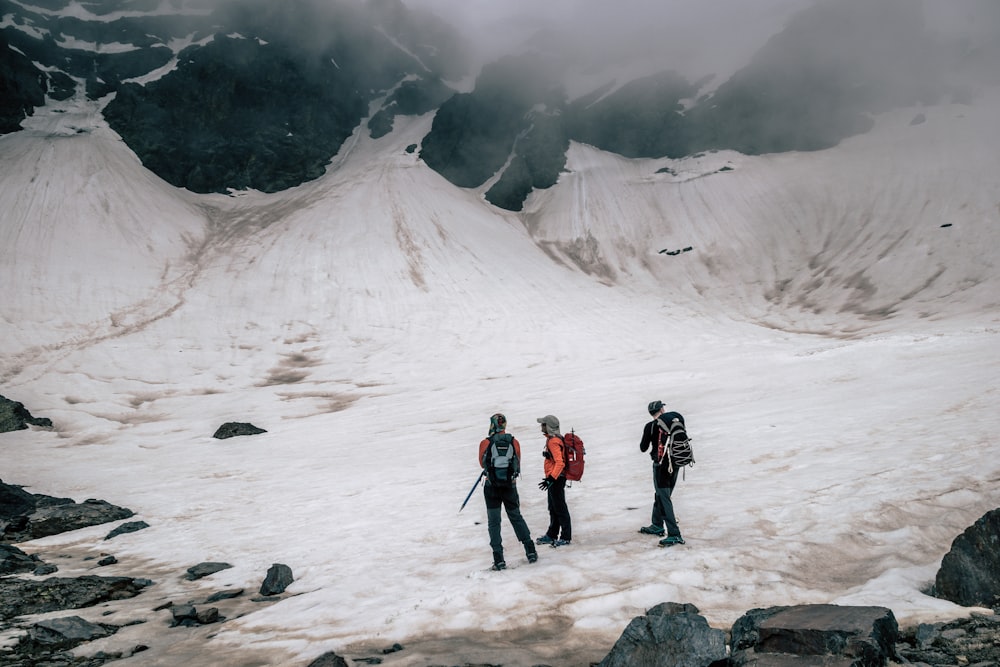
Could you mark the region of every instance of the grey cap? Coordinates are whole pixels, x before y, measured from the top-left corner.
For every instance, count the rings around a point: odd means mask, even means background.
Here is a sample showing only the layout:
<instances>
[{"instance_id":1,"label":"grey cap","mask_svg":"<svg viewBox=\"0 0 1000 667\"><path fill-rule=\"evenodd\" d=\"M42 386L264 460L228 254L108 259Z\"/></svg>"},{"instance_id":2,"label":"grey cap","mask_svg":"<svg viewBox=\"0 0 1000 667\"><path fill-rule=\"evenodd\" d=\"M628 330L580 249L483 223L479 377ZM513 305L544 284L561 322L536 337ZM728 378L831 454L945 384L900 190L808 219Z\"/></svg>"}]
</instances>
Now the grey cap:
<instances>
[{"instance_id":1,"label":"grey cap","mask_svg":"<svg viewBox=\"0 0 1000 667\"><path fill-rule=\"evenodd\" d=\"M555 416L551 415L547 415L536 419L537 422L546 426L549 431L554 432L558 432L560 427L559 420Z\"/></svg>"}]
</instances>

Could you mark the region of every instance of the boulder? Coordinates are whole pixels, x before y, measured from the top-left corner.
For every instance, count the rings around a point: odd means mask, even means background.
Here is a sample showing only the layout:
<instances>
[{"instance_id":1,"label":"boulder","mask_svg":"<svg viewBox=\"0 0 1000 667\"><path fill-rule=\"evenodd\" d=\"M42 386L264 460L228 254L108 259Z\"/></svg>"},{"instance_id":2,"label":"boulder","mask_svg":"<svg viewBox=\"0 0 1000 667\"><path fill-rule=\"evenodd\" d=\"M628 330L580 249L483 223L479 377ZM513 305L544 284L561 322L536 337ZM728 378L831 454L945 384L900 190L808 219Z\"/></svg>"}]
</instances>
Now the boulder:
<instances>
[{"instance_id":1,"label":"boulder","mask_svg":"<svg viewBox=\"0 0 1000 667\"><path fill-rule=\"evenodd\" d=\"M995 509L984 515L954 540L950 550L944 557L935 579L934 592L936 596L963 606L995 607L1000 604L1000 509Z\"/></svg>"},{"instance_id":2,"label":"boulder","mask_svg":"<svg viewBox=\"0 0 1000 667\"><path fill-rule=\"evenodd\" d=\"M77 616L70 616L45 620L35 623L29 631L30 638L38 644L53 645L65 648L71 647L81 643L108 636L112 633L107 626L91 623Z\"/></svg>"},{"instance_id":3,"label":"boulder","mask_svg":"<svg viewBox=\"0 0 1000 667\"><path fill-rule=\"evenodd\" d=\"M254 435L267 432L266 430L257 427L250 423L228 422L220 426L213 435L214 438L223 439L239 436L250 435Z\"/></svg>"},{"instance_id":4,"label":"boulder","mask_svg":"<svg viewBox=\"0 0 1000 667\"><path fill-rule=\"evenodd\" d=\"M206 599L206 603L211 603L223 600L232 599L243 595L245 589L239 588L237 589L233 589L221 591L212 594Z\"/></svg>"},{"instance_id":5,"label":"boulder","mask_svg":"<svg viewBox=\"0 0 1000 667\"><path fill-rule=\"evenodd\" d=\"M108 533L108 535L103 539L109 540L119 535L138 531L150 527L145 521L136 521L134 522L128 522L120 525Z\"/></svg>"},{"instance_id":6,"label":"boulder","mask_svg":"<svg viewBox=\"0 0 1000 667\"><path fill-rule=\"evenodd\" d=\"M736 621L732 629L733 665L784 665L790 657L809 660L811 664L840 665L859 667L883 667L891 660L895 660L895 646L899 632L897 623L892 611L884 607L821 605L801 605L752 610Z\"/></svg>"},{"instance_id":7,"label":"boulder","mask_svg":"<svg viewBox=\"0 0 1000 667\"><path fill-rule=\"evenodd\" d=\"M599 663L599 667L703 667L726 658L726 640L724 631L711 628L693 605L674 603L665 603L648 610L645 616L636 617L631 621L606 657Z\"/></svg>"},{"instance_id":8,"label":"boulder","mask_svg":"<svg viewBox=\"0 0 1000 667\"><path fill-rule=\"evenodd\" d=\"M182 604L171 607L171 612L173 619L171 626L193 627L215 623L225 619L220 614L218 609L214 607L202 610L197 609L193 604Z\"/></svg>"},{"instance_id":9,"label":"boulder","mask_svg":"<svg viewBox=\"0 0 1000 667\"><path fill-rule=\"evenodd\" d=\"M308 667L348 667L347 661L342 657L333 652L327 652L317 658L310 663L309 663Z\"/></svg>"},{"instance_id":10,"label":"boulder","mask_svg":"<svg viewBox=\"0 0 1000 667\"><path fill-rule=\"evenodd\" d=\"M231 568L231 564L220 562L204 562L187 569L186 579L191 580L197 580L215 573L219 571Z\"/></svg>"},{"instance_id":11,"label":"boulder","mask_svg":"<svg viewBox=\"0 0 1000 667\"><path fill-rule=\"evenodd\" d=\"M172 626L191 626L198 625L197 616L197 610L194 605L188 604L180 604L171 607L172 622Z\"/></svg>"},{"instance_id":12,"label":"boulder","mask_svg":"<svg viewBox=\"0 0 1000 667\"><path fill-rule=\"evenodd\" d=\"M289 566L282 564L273 564L269 569L261 586L259 591L261 595L268 596L282 594L286 589L294 580L292 572Z\"/></svg>"}]
</instances>

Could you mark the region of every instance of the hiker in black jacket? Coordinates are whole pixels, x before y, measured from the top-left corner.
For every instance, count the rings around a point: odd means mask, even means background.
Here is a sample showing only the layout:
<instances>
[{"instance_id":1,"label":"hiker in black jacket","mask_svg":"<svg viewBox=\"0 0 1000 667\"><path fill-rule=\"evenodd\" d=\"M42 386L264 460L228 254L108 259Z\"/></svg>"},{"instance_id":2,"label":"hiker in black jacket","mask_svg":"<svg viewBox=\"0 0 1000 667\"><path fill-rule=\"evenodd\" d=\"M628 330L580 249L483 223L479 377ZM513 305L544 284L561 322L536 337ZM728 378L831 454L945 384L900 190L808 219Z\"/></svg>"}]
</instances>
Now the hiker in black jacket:
<instances>
[{"instance_id":1,"label":"hiker in black jacket","mask_svg":"<svg viewBox=\"0 0 1000 667\"><path fill-rule=\"evenodd\" d=\"M651 525L642 527L638 532L662 537L667 535L659 542L660 546L672 546L676 544L684 544L674 513L671 497L680 469L676 466L671 473L665 461L660 465L664 455L663 448L669 435L659 423L668 424L674 419L678 419L684 425L684 418L679 412L666 412L662 401L657 400L649 403L648 411L652 419L645 426L639 447L641 452L649 452L653 465L654 501L651 516Z\"/></svg>"}]
</instances>

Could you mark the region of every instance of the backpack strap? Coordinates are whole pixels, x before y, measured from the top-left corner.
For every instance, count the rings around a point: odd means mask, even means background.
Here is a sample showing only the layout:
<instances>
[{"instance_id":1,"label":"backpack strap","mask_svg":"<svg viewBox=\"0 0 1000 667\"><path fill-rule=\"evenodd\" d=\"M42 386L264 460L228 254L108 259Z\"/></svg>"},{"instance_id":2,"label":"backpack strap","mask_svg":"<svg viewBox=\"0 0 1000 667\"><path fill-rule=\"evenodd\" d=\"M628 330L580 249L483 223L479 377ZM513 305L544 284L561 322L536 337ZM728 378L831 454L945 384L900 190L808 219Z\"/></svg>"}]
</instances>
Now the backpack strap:
<instances>
[{"instance_id":1,"label":"backpack strap","mask_svg":"<svg viewBox=\"0 0 1000 667\"><path fill-rule=\"evenodd\" d=\"M666 456L668 463L668 473L672 474L674 470L671 452L671 446L673 443L673 436L668 426L659 418L655 419L661 430L661 436L666 433L667 440L663 447L664 451L664 456ZM661 455L659 463L662 465L663 457Z\"/></svg>"},{"instance_id":2,"label":"backpack strap","mask_svg":"<svg viewBox=\"0 0 1000 667\"><path fill-rule=\"evenodd\" d=\"M558 440L560 444L561 451L563 458L563 470L560 476L565 477L567 470L568 463L567 446L564 437L553 434L548 436L547 435L546 446L547 448L548 446L549 439L554 438Z\"/></svg>"}]
</instances>

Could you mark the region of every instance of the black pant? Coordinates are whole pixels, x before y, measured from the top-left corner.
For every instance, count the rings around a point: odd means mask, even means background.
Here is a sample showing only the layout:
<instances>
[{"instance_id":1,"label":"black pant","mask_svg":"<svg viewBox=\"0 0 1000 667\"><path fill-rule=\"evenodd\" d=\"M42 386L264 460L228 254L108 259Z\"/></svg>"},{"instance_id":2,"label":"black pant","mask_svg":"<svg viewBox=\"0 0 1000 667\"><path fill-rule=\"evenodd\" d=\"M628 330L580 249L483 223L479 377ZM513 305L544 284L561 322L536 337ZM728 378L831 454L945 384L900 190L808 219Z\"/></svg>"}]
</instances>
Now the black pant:
<instances>
[{"instance_id":1,"label":"black pant","mask_svg":"<svg viewBox=\"0 0 1000 667\"><path fill-rule=\"evenodd\" d=\"M572 536L571 519L565 497L566 477L560 477L548 488L547 497L550 522L546 535L554 540L559 539L571 541Z\"/></svg>"},{"instance_id":2,"label":"black pant","mask_svg":"<svg viewBox=\"0 0 1000 667\"><path fill-rule=\"evenodd\" d=\"M495 554L502 554L501 523L501 505L504 507L519 542L531 544L530 532L521 514L519 507L519 497L515 486L507 487L495 487L487 480L484 484L484 495L487 509L488 529L491 547Z\"/></svg>"}]
</instances>

